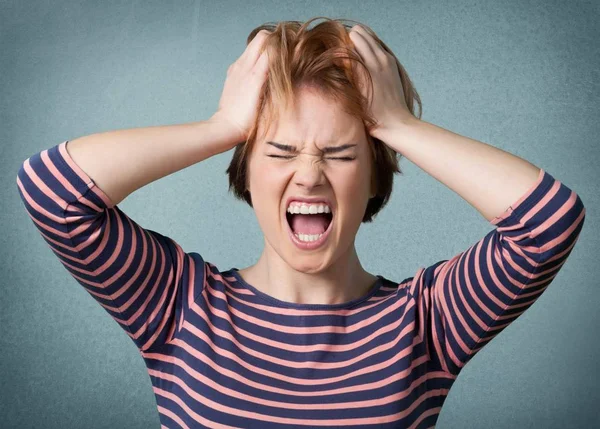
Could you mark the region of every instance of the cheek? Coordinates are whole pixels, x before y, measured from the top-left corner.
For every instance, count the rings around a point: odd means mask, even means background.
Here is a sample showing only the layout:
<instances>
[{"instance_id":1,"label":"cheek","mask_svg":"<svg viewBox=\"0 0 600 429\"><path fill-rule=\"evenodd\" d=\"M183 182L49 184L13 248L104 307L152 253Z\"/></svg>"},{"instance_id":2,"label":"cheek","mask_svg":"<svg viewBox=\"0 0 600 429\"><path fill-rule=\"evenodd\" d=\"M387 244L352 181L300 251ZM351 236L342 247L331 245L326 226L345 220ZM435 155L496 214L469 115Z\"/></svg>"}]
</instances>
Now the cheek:
<instances>
[{"instance_id":1,"label":"cheek","mask_svg":"<svg viewBox=\"0 0 600 429\"><path fill-rule=\"evenodd\" d=\"M355 201L361 198L363 193L367 192L370 188L370 179L368 166L361 164L356 164L355 168L350 168L346 170L341 174L335 174L331 176L334 182L334 188L339 193L339 197L349 198Z\"/></svg>"},{"instance_id":2,"label":"cheek","mask_svg":"<svg viewBox=\"0 0 600 429\"><path fill-rule=\"evenodd\" d=\"M277 181L278 173L269 163L263 162L260 160L256 160L251 164L250 185L251 189L256 189L257 198L261 198L263 199L269 196Z\"/></svg>"},{"instance_id":3,"label":"cheek","mask_svg":"<svg viewBox=\"0 0 600 429\"><path fill-rule=\"evenodd\" d=\"M283 169L268 163L264 163L257 166L256 182L255 185L259 192L263 195L265 199L280 199L282 192L286 185L288 176L284 169Z\"/></svg>"},{"instance_id":4,"label":"cheek","mask_svg":"<svg viewBox=\"0 0 600 429\"><path fill-rule=\"evenodd\" d=\"M286 184L285 175L279 168L274 168L266 163L257 163L252 166L254 173L250 175L250 186L254 208L258 218L263 219L274 219L278 217L281 204L281 200Z\"/></svg>"}]
</instances>

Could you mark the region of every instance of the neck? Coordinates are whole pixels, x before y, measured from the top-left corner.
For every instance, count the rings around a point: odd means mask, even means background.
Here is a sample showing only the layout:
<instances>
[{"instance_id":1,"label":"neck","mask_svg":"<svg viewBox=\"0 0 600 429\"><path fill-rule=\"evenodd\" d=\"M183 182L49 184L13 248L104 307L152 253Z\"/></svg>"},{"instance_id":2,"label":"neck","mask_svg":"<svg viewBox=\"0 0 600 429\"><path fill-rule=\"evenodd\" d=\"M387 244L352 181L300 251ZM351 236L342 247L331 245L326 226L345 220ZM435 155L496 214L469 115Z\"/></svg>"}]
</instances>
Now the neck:
<instances>
[{"instance_id":1,"label":"neck","mask_svg":"<svg viewBox=\"0 0 600 429\"><path fill-rule=\"evenodd\" d=\"M364 270L360 262L353 242L339 258L327 267L313 266L307 262L305 266L296 265L291 267L265 240L265 247L257 263L253 266L241 271L248 282L263 292L280 300L301 304L341 304L361 297L367 294L377 278Z\"/></svg>"}]
</instances>

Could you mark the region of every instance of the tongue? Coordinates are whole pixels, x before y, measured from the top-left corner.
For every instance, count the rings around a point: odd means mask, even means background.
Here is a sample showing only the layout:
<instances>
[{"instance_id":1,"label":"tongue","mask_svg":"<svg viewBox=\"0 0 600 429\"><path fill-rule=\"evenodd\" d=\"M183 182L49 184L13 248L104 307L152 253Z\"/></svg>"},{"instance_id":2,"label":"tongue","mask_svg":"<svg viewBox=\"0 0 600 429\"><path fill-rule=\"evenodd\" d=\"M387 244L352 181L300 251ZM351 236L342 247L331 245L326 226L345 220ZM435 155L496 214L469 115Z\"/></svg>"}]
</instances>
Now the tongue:
<instances>
[{"instance_id":1,"label":"tongue","mask_svg":"<svg viewBox=\"0 0 600 429\"><path fill-rule=\"evenodd\" d=\"M324 233L328 225L328 220L325 214L312 214L308 215L294 214L291 219L291 223L292 229L295 233L302 234L319 234Z\"/></svg>"}]
</instances>

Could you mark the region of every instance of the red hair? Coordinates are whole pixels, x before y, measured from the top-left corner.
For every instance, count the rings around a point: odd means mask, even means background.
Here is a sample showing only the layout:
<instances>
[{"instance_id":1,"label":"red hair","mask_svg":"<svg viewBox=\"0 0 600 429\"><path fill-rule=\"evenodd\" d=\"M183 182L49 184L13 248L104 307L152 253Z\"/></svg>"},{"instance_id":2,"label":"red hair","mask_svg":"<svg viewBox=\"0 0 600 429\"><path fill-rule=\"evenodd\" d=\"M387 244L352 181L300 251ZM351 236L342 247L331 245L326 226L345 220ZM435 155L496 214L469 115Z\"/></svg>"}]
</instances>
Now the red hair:
<instances>
[{"instance_id":1,"label":"red hair","mask_svg":"<svg viewBox=\"0 0 600 429\"><path fill-rule=\"evenodd\" d=\"M362 222L371 222L373 218L388 202L393 186L393 175L400 172L399 161L402 155L395 152L381 141L371 136L368 131L377 124L367 110L368 100L361 94L356 67L361 66L372 90L372 79L365 64L355 49L349 35L352 26L346 23L360 24L386 51L395 57L408 109L415 117L420 118L422 113L421 100L405 70L391 50L376 35L367 25L350 20L315 17L303 23L296 21L282 21L278 23L266 23L252 30L247 39L248 45L258 32L265 29L271 32L265 41L262 49L267 50L269 59L268 74L259 102L257 118L249 132L247 141L237 144L230 164L226 171L229 176L229 188L236 198L246 201L252 208L251 194L247 189L247 161L255 142L266 135L271 124L279 118L277 112L284 111L294 104L298 91L304 87L316 90L320 95L338 103L343 110L363 122L373 157L372 179L376 195L369 200ZM265 124L263 136L257 136L261 119ZM309 30L309 24L318 18L326 19ZM419 114L415 115L415 104L419 104Z\"/></svg>"}]
</instances>

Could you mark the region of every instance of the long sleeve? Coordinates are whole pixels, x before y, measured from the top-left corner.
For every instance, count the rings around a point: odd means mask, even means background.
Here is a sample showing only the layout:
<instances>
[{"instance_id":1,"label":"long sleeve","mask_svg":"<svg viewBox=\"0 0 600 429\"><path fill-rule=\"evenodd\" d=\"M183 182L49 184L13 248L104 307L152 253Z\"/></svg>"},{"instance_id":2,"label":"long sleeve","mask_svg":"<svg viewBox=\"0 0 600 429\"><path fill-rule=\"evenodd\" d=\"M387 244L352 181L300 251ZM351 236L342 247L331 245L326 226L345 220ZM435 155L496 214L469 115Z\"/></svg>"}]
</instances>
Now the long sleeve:
<instances>
[{"instance_id":1,"label":"long sleeve","mask_svg":"<svg viewBox=\"0 0 600 429\"><path fill-rule=\"evenodd\" d=\"M68 140L25 159L16 178L20 196L30 217L44 239L66 269L110 315L132 339L140 351L148 351L169 342L181 330L185 314L199 290L194 290L194 283L203 285L205 263L197 253L187 254L173 239L143 228L121 211L81 168L76 164L67 151Z\"/></svg>"},{"instance_id":2,"label":"long sleeve","mask_svg":"<svg viewBox=\"0 0 600 429\"><path fill-rule=\"evenodd\" d=\"M448 260L443 260L425 268L420 268L411 283L408 291L409 297L415 300L419 335L424 340L428 355L434 368L456 375L476 353L534 303L553 280L569 256L584 224L585 209L579 195L542 169L536 183L503 213L490 222L497 226L471 247Z\"/></svg>"}]
</instances>

